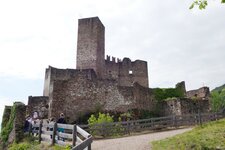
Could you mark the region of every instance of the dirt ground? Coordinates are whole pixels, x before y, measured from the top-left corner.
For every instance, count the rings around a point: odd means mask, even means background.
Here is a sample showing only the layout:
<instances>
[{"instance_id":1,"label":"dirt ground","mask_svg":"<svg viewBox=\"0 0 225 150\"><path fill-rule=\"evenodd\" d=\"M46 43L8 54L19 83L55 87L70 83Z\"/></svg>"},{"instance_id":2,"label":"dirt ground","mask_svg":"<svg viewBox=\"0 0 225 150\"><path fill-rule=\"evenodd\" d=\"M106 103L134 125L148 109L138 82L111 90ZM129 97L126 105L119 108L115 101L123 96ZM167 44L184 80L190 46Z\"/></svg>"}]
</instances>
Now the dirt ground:
<instances>
[{"instance_id":1,"label":"dirt ground","mask_svg":"<svg viewBox=\"0 0 225 150\"><path fill-rule=\"evenodd\" d=\"M180 129L167 131L152 133L140 135L133 136L120 138L114 139L98 140L94 140L94 142L92 144L92 149L95 150L150 150L151 148L150 142L152 141L159 140L169 137L179 134L183 133L192 129L193 128L187 128L183 129Z\"/></svg>"}]
</instances>

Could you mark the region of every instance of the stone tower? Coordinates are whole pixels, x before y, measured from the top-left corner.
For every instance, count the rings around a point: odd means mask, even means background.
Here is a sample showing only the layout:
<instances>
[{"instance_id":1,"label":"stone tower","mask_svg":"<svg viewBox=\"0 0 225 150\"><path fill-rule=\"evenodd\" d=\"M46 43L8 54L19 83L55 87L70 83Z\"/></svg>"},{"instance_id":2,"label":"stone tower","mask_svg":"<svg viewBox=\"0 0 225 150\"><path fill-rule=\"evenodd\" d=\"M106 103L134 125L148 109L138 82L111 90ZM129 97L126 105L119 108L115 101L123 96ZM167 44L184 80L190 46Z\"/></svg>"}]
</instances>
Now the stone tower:
<instances>
[{"instance_id":1,"label":"stone tower","mask_svg":"<svg viewBox=\"0 0 225 150\"><path fill-rule=\"evenodd\" d=\"M96 73L99 78L103 78L104 77L105 59L104 61L105 53L105 28L98 17L92 17L94 18L89 18L79 19L78 27L78 31L77 52L77 59L76 68L79 69L94 69Z\"/></svg>"}]
</instances>

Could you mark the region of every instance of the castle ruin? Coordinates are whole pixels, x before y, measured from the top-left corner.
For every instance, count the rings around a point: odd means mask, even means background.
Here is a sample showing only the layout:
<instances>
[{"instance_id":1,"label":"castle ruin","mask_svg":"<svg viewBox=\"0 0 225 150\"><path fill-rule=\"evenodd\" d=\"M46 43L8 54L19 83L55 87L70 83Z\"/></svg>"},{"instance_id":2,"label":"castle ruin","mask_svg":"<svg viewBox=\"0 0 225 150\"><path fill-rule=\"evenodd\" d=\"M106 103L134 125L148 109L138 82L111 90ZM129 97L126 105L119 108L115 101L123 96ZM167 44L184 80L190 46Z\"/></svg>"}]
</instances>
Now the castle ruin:
<instances>
[{"instance_id":1,"label":"castle ruin","mask_svg":"<svg viewBox=\"0 0 225 150\"><path fill-rule=\"evenodd\" d=\"M34 111L42 112L41 108L46 105L48 105L48 117L53 117L57 118L62 111L70 122L73 122L87 113L94 112L99 109L103 111L122 112L126 112L133 109L153 111L156 107L156 103L153 91L149 86L148 70L147 61L139 60L132 61L128 58L120 59L116 59L115 57L105 56L105 28L98 17L79 19L77 47L76 69L60 69L49 66L46 70L45 75L44 89L43 96L34 97L29 95L27 110L27 113L30 114ZM162 115L170 115L175 111L164 111ZM204 103L208 104L208 95L206 95ZM166 104L164 108L168 106L168 109L172 109L170 104ZM210 106L206 104L206 112ZM184 95L189 94L184 89ZM189 101L186 107L189 109ZM183 88L185 89L185 84L183 84ZM190 91L189 95L193 95Z\"/></svg>"}]
</instances>

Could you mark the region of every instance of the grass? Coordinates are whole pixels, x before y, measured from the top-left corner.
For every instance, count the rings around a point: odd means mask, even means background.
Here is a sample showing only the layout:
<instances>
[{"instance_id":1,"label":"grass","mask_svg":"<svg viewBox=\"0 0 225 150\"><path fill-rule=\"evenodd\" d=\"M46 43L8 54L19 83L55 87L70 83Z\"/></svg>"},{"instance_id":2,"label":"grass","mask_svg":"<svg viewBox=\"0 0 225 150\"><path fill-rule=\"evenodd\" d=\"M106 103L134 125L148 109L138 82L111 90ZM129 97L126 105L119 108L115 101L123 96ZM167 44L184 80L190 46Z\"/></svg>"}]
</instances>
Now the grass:
<instances>
[{"instance_id":1,"label":"grass","mask_svg":"<svg viewBox=\"0 0 225 150\"><path fill-rule=\"evenodd\" d=\"M152 146L153 150L193 150L191 149L198 150L217 150L215 149L221 150L225 150L225 119L221 119L221 120L216 121L204 124L204 125L197 127L192 130L187 132L173 137L158 141L154 141L152 142Z\"/></svg>"},{"instance_id":2,"label":"grass","mask_svg":"<svg viewBox=\"0 0 225 150\"><path fill-rule=\"evenodd\" d=\"M47 143L43 143L39 144L35 138L31 136L26 136L23 140L23 141L17 144L18 143L14 143L8 146L8 150L69 150L72 149L68 146L64 147L56 145L52 146Z\"/></svg>"}]
</instances>

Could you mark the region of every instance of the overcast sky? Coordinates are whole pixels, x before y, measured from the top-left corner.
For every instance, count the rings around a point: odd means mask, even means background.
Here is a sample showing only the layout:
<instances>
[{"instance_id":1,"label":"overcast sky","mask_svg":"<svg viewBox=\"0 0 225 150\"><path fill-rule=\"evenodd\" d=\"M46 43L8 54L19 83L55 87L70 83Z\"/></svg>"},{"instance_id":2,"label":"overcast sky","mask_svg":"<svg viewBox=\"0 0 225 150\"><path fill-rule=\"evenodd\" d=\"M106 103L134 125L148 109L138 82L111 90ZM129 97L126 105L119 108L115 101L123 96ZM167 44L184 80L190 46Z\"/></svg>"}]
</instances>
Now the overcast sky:
<instances>
[{"instance_id":1,"label":"overcast sky","mask_svg":"<svg viewBox=\"0 0 225 150\"><path fill-rule=\"evenodd\" d=\"M104 25L106 33L106 42L105 46L106 54L120 58L129 57L133 60L140 59L148 61L149 81L149 87L173 87L178 82L185 81L187 89L196 89L202 86L208 86L212 89L225 83L225 5L221 5L219 0L209 1L209 5L206 10L201 11L197 9L191 10L188 9L192 1L190 0L170 0L166 1L152 0L55 0L40 0L36 1L32 0L0 0L0 107L1 116L3 107L12 103L12 101L21 101L27 103L28 95L41 96L43 92L44 72L48 65L59 68L75 68L76 64L77 25L79 18L98 16Z\"/></svg>"}]
</instances>

